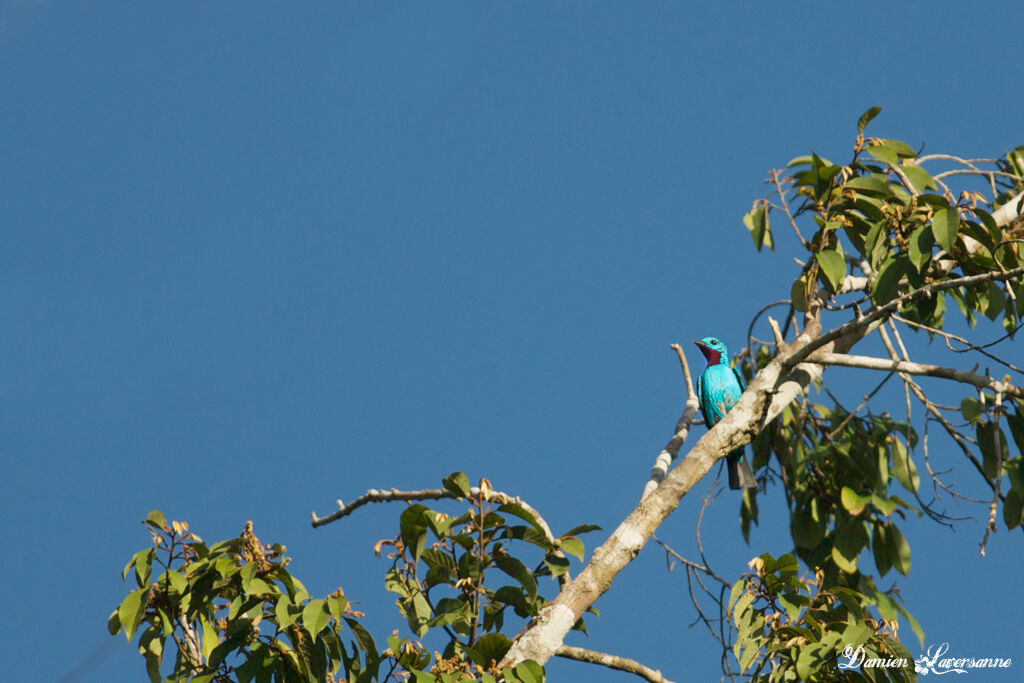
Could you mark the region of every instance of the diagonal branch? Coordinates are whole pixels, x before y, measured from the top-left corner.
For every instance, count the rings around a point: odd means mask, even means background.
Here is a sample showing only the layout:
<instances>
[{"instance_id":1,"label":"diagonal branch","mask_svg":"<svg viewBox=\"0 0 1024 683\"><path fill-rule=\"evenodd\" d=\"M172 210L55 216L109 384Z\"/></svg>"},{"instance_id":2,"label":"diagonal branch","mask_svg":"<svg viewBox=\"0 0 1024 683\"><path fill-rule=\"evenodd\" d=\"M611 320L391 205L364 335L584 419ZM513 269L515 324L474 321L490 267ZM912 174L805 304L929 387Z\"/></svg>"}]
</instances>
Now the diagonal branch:
<instances>
[{"instance_id":1,"label":"diagonal branch","mask_svg":"<svg viewBox=\"0 0 1024 683\"><path fill-rule=\"evenodd\" d=\"M1009 396L1024 397L1024 389L1011 384L1007 381L1000 381L988 376L966 371L934 365L857 355L818 352L811 355L809 360L829 366L839 366L896 372L914 375L923 375L948 379L972 385L980 389L988 389Z\"/></svg>"},{"instance_id":2,"label":"diagonal branch","mask_svg":"<svg viewBox=\"0 0 1024 683\"><path fill-rule=\"evenodd\" d=\"M659 670L652 669L634 660L628 658L577 647L561 645L554 654L561 657L600 665L610 668L635 674L653 683L673 683L665 678Z\"/></svg>"},{"instance_id":3,"label":"diagonal branch","mask_svg":"<svg viewBox=\"0 0 1024 683\"><path fill-rule=\"evenodd\" d=\"M670 346L676 351L681 364L688 396L683 413L676 425L675 434L659 454L644 489L641 498L646 498L664 479L671 464L678 456L678 452L688 436L689 429L699 407L689 367L681 346L677 343Z\"/></svg>"}]
</instances>

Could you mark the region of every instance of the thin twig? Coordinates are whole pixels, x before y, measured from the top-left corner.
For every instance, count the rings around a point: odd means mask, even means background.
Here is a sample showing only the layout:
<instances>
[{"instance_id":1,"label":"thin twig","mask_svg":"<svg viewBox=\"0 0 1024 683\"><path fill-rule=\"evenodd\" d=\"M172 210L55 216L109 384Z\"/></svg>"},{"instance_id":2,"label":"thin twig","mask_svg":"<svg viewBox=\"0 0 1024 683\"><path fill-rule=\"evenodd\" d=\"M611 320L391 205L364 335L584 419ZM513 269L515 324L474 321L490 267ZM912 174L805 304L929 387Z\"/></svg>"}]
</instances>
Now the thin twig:
<instances>
[{"instance_id":1,"label":"thin twig","mask_svg":"<svg viewBox=\"0 0 1024 683\"><path fill-rule=\"evenodd\" d=\"M672 344L671 348L676 351L684 377L687 395L684 411L675 428L675 433L659 454L641 496L641 500L651 494L664 479L672 462L678 457L679 450L688 436L689 430L694 421L699 405L686 357L680 344Z\"/></svg>"},{"instance_id":2,"label":"thin twig","mask_svg":"<svg viewBox=\"0 0 1024 683\"><path fill-rule=\"evenodd\" d=\"M892 317L896 321L914 328L921 329L933 334L937 334L942 337L948 349L954 353L965 353L971 351L976 351L1018 373L1024 373L1023 370L993 354L989 353L985 350L1009 338L1009 333L994 341L981 345L974 344L964 338L949 332L906 319L895 313ZM963 344L968 348L958 349L953 347L950 339Z\"/></svg>"},{"instance_id":3,"label":"thin twig","mask_svg":"<svg viewBox=\"0 0 1024 683\"><path fill-rule=\"evenodd\" d=\"M991 377L957 369L928 364L849 354L819 352L812 355L807 361L819 364L896 372L912 375L922 375L954 380L963 383L1017 397L1024 397L1024 389L1005 381L996 380Z\"/></svg>"},{"instance_id":4,"label":"thin twig","mask_svg":"<svg viewBox=\"0 0 1024 683\"><path fill-rule=\"evenodd\" d=\"M463 497L446 489L428 489L412 491L403 491L393 488L389 490L371 489L352 502L346 505L340 499L337 501L339 509L323 518L312 512L312 524L314 528L325 525L348 515L366 504L382 502L458 499ZM548 540L552 543L556 540L547 523L537 510L517 496L512 496L500 491L490 490L488 499L497 501L501 504L516 504L531 514L543 531ZM482 488L474 486L469 489L470 497L480 497Z\"/></svg>"},{"instance_id":5,"label":"thin twig","mask_svg":"<svg viewBox=\"0 0 1024 683\"><path fill-rule=\"evenodd\" d=\"M595 651L578 647L562 645L557 648L554 654L561 657L578 661L597 664L610 668L634 674L653 683L672 683L658 671L629 658Z\"/></svg>"}]
</instances>

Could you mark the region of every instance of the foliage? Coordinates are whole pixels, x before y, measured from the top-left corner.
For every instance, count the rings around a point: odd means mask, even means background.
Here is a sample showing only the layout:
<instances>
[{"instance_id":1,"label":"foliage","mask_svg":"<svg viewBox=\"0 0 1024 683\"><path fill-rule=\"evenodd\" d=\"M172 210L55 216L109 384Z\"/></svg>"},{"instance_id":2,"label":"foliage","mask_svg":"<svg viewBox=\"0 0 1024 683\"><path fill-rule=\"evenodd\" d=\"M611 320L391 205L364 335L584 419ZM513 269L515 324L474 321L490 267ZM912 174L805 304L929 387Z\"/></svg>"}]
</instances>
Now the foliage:
<instances>
[{"instance_id":1,"label":"foliage","mask_svg":"<svg viewBox=\"0 0 1024 683\"><path fill-rule=\"evenodd\" d=\"M552 538L530 509L491 492L489 484L483 483L474 496L463 473L454 473L443 481L445 488L470 502L469 510L455 518L419 504L406 507L400 518L401 533L395 538L377 543L378 556L386 546L394 565L386 574L386 587L399 596L396 603L414 635L422 638L430 628L441 627L449 637L443 656L446 662L468 672L499 674L496 668L512 642L502 631L509 611L521 618L533 618L547 601L538 591L538 579L543 576L564 577L570 568L566 553L583 560L585 546L576 536L599 528L590 524L577 527L558 538ZM532 570L510 551L525 542L544 551L538 566ZM485 584L486 577L495 573L504 580L514 580L494 588ZM581 619L575 627L585 633L586 627Z\"/></svg>"},{"instance_id":2,"label":"foliage","mask_svg":"<svg viewBox=\"0 0 1024 683\"><path fill-rule=\"evenodd\" d=\"M312 598L299 580L289 573L283 545L261 545L248 522L240 537L208 546L182 522L167 522L160 511L152 511L144 522L151 534L152 545L134 555L122 574L134 570L136 586L110 617L110 633L124 632L129 641L136 635L151 681L246 682L251 681L352 681L405 680L450 682L467 678L485 681L543 681L543 668L531 661L503 670L496 667L511 642L504 632L507 608L520 618L535 616L546 601L537 588L540 576L565 576L570 566L565 553L583 559L584 547L577 535L599 528L587 524L554 539L530 509L491 490L485 479L473 495L464 473L454 473L443 481L448 492L471 503L467 512L454 517L419 504L409 505L400 517L400 534L377 544L378 555L387 547L393 565L386 575L386 587L400 596L396 604L415 638L423 638L432 630L442 633L448 644L433 658L420 641L393 633L381 651L340 589L323 599ZM540 565L532 571L510 550L525 544L542 549ZM168 640L177 648L168 678L160 678ZM503 576L514 581L494 588L483 582L486 577ZM347 626L354 639L346 646L341 635Z\"/></svg>"},{"instance_id":3,"label":"foliage","mask_svg":"<svg viewBox=\"0 0 1024 683\"><path fill-rule=\"evenodd\" d=\"M733 585L728 606L738 631L733 651L741 671L757 681L812 681L835 680L886 682L914 681L913 658L897 638L896 606L888 596L880 593L874 602L864 596L866 592L875 592L872 586L861 592L840 586L826 587L828 583L821 569L811 578L798 578L799 565L795 557L789 554L776 558L766 553L750 562L753 572L746 574ZM904 666L866 667L861 671L839 671L835 655L846 648L863 647L867 657L890 661L902 658ZM866 608L877 603L884 617L876 620Z\"/></svg>"},{"instance_id":4,"label":"foliage","mask_svg":"<svg viewBox=\"0 0 1024 683\"><path fill-rule=\"evenodd\" d=\"M290 574L284 546L261 544L248 522L240 537L208 546L181 521L167 522L161 511L153 510L144 522L151 534L152 546L135 554L122 572L124 579L132 569L137 586L111 615L108 626L112 635L122 631L130 641L137 632L140 652L145 658L150 680L210 682L237 681L324 681L343 666L349 673L376 675L381 659L368 632L363 628L340 588L325 599L313 599L299 580ZM177 650L170 675L162 680L160 671L170 638ZM356 638L348 650L339 636L346 624Z\"/></svg>"},{"instance_id":5,"label":"foliage","mask_svg":"<svg viewBox=\"0 0 1024 683\"><path fill-rule=\"evenodd\" d=\"M871 396L852 412L836 401L829 405L813 402L805 394L754 439L754 464L764 478L780 480L789 507L794 553L816 576L810 583L796 579L796 557L763 555L756 572L734 585L731 616L737 628L734 653L742 671L770 669L767 680L847 680L852 674L823 673L824 660L835 659L838 644L866 644L869 657L906 653L896 636L897 616L905 617L923 645L921 628L894 596L876 589L867 551L880 578L893 569L907 577L911 566L911 550L899 526L909 512L949 523L932 501L922 501L917 432L909 425L911 393L926 407L926 424L939 423L975 465L993 492L992 510L1002 502L1005 527L1021 527L1024 496L1022 399L974 388L961 404L962 417L975 428L973 433L961 432L912 377L900 375L906 386L908 419L901 423L885 413L858 415ZM1022 146L984 173L969 161L968 168L931 175L922 164L947 156L925 157L900 140L864 137L865 126L881 109L871 108L860 118L852 160L841 166L813 153L791 160L785 173L773 172L769 180L776 190L743 217L758 249L776 247L770 216L782 213L808 255L790 289L790 308L816 320L850 311L856 318L876 314L884 341L894 359L901 359L885 332L885 321L903 349L894 322L942 338L948 308L958 309L972 328L981 317L1000 321L1009 338L1020 328L1024 305L1024 226L998 226L991 211L1021 191ZM948 179L961 174L983 176L991 186L993 201L973 189L954 193ZM770 343L754 344L744 370L751 376L775 357ZM758 490L746 492L740 512L744 538L758 518ZM912 669L864 669L856 675L875 680L911 680ZM1011 458L1003 423L1009 425L1018 452ZM936 489L958 496L927 467ZM811 223L814 232L808 240L801 234L801 221ZM1006 477L1009 492L999 493Z\"/></svg>"}]
</instances>

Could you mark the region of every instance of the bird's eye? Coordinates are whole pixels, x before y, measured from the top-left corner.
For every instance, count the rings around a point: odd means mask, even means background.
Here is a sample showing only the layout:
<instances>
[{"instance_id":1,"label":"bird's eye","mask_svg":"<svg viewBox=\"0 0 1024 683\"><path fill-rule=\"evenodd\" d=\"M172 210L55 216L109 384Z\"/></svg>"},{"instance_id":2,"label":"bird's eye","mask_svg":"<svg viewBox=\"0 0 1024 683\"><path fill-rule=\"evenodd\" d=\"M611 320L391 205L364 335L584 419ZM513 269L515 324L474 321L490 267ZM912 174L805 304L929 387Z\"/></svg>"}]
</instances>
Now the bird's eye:
<instances>
[{"instance_id":1,"label":"bird's eye","mask_svg":"<svg viewBox=\"0 0 1024 683\"><path fill-rule=\"evenodd\" d=\"M713 339L709 342L713 345L717 345L719 344L718 340L714 339Z\"/></svg>"}]
</instances>

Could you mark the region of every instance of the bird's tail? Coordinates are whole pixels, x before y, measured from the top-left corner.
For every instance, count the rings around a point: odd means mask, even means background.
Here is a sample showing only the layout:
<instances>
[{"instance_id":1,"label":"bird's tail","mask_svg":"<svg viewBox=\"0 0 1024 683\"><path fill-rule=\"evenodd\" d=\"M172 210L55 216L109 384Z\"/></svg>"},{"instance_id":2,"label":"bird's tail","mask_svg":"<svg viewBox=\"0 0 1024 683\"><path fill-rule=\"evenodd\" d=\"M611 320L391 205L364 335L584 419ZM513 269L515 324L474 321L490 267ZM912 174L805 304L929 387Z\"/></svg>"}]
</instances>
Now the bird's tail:
<instances>
[{"instance_id":1,"label":"bird's tail","mask_svg":"<svg viewBox=\"0 0 1024 683\"><path fill-rule=\"evenodd\" d=\"M758 485L753 472L745 457L743 448L730 453L727 457L727 464L729 488L736 490L748 488L754 488Z\"/></svg>"}]
</instances>

